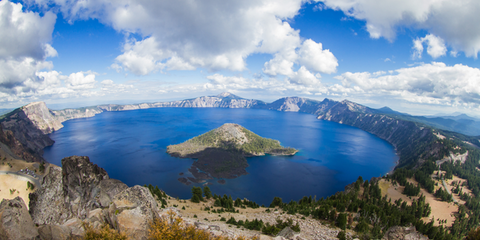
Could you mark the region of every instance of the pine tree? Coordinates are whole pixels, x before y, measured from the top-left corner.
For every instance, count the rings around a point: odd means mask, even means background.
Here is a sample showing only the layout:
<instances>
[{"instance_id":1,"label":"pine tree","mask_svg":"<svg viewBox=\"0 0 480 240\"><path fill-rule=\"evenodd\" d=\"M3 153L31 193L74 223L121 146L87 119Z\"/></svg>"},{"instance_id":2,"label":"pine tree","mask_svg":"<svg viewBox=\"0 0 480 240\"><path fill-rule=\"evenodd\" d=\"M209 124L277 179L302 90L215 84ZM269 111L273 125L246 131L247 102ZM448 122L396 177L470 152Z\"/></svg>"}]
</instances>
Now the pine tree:
<instances>
[{"instance_id":1,"label":"pine tree","mask_svg":"<svg viewBox=\"0 0 480 240\"><path fill-rule=\"evenodd\" d=\"M212 194L210 188L208 186L204 186L203 191L204 194L207 199L208 199L212 198Z\"/></svg>"}]
</instances>

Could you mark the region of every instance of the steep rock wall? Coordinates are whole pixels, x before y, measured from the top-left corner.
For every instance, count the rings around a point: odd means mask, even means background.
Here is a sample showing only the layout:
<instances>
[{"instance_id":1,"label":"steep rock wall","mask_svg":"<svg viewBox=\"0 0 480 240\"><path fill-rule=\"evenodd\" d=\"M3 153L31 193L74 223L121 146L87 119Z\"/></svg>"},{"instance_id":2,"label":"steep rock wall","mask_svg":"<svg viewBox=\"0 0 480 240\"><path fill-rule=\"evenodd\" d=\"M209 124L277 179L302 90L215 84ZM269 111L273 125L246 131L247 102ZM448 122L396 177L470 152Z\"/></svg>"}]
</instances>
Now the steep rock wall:
<instances>
[{"instance_id":1,"label":"steep rock wall","mask_svg":"<svg viewBox=\"0 0 480 240\"><path fill-rule=\"evenodd\" d=\"M104 110L98 107L85 107L87 108L69 109L57 110L51 111L55 120L61 123L71 119L84 118L92 117L100 113L104 112ZM62 124L62 126L60 128L64 126ZM57 130L59 129L54 129Z\"/></svg>"},{"instance_id":2,"label":"steep rock wall","mask_svg":"<svg viewBox=\"0 0 480 240\"><path fill-rule=\"evenodd\" d=\"M388 115L375 113L373 109L348 101L342 101L334 106L326 112L318 116L318 119L332 121L356 127L373 134L393 145L396 149L400 157L399 166L403 166L413 164L415 160L421 157L422 149L433 142L436 138L431 129L419 125L413 122L401 120L396 118L389 117Z\"/></svg>"},{"instance_id":3,"label":"steep rock wall","mask_svg":"<svg viewBox=\"0 0 480 240\"><path fill-rule=\"evenodd\" d=\"M43 102L33 103L17 109L6 115L2 120L1 124L4 132L8 136L10 133L14 138L10 137L7 146L18 156L23 158L28 161L42 161L43 149L44 148L51 145L55 142L49 138L46 134L58 129L62 126L61 123L56 120ZM23 153L20 152L22 149Z\"/></svg>"}]
</instances>

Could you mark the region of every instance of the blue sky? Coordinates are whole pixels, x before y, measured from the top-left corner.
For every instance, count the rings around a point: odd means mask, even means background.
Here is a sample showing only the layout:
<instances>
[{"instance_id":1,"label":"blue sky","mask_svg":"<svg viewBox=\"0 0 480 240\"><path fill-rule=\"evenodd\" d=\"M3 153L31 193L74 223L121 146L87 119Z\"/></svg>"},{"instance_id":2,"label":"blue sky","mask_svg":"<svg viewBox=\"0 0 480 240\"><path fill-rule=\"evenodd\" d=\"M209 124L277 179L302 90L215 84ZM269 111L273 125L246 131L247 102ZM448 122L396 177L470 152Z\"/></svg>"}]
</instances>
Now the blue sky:
<instances>
[{"instance_id":1,"label":"blue sky","mask_svg":"<svg viewBox=\"0 0 480 240\"><path fill-rule=\"evenodd\" d=\"M207 95L214 95L227 91L246 98L260 99L269 102L285 96L298 96L321 100L328 98L339 100L346 99L373 107L388 106L396 110L418 115L459 112L477 116L480 109L480 71L477 57L480 46L480 23L480 2L464 0L435 0L422 2L410 0L303 0L185 1L86 0L82 1L48 0L8 1L1 0L0 6L0 105L4 108L17 107L33 101L44 101L55 107L75 107L105 103L132 103L175 100Z\"/></svg>"}]
</instances>

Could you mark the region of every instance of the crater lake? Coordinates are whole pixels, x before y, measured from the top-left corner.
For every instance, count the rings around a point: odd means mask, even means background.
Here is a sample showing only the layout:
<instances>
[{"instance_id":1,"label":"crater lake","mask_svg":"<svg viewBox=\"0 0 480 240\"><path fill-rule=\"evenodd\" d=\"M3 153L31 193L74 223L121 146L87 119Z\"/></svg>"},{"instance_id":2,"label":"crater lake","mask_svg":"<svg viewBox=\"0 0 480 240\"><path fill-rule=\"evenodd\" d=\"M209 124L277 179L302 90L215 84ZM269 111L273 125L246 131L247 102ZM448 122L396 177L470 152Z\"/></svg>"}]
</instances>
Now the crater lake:
<instances>
[{"instance_id":1,"label":"crater lake","mask_svg":"<svg viewBox=\"0 0 480 240\"><path fill-rule=\"evenodd\" d=\"M366 179L382 176L393 169L398 158L393 147L387 142L363 130L329 121L319 120L314 115L302 113L252 109L196 108L154 108L149 109L114 112L105 112L90 118L76 119L63 122L65 127L48 135L55 141L53 146L45 148L43 157L49 162L61 166L61 159L72 155L89 156L91 161L106 170L111 178L118 179L130 186L149 184L156 185L171 196L186 199L190 199L192 186L202 186L202 184L183 185L177 178L193 176L187 171L195 159L180 159L171 156L165 152L168 145L181 143L189 139L207 132L226 123L236 123L261 136L278 140L286 147L292 147L300 150L295 156L267 156L247 158L249 166L246 170L249 174L233 179L227 179L224 185L217 183L218 179L208 180L213 184L209 186L213 193L231 195L233 199L240 197L268 206L275 196L281 197L283 201L298 200L305 196L327 197L339 191L343 191L345 186L353 182L360 176Z\"/></svg>"}]
</instances>

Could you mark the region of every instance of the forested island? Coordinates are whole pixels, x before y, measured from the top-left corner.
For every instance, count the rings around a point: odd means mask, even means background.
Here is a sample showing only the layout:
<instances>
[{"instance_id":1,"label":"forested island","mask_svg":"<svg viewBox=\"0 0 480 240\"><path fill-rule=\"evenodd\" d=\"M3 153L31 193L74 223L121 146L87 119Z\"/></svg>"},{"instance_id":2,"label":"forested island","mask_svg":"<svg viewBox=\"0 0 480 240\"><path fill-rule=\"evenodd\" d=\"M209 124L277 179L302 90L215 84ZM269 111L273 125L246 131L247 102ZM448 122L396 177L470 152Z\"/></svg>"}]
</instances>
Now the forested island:
<instances>
[{"instance_id":1,"label":"forested island","mask_svg":"<svg viewBox=\"0 0 480 240\"><path fill-rule=\"evenodd\" d=\"M248 174L245 169L248 165L246 157L261 156L266 154L277 155L293 155L298 152L295 148L282 147L279 141L262 137L237 124L227 123L218 128L201 135L188 140L184 143L167 146L167 152L172 156L182 158L192 158L197 159L189 170L196 177L189 180L196 182L212 178L222 178L231 179ZM183 183L188 183L185 178L178 179Z\"/></svg>"}]
</instances>

